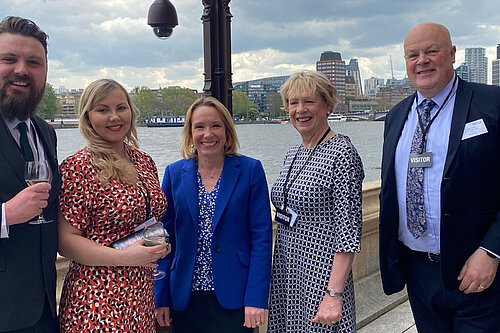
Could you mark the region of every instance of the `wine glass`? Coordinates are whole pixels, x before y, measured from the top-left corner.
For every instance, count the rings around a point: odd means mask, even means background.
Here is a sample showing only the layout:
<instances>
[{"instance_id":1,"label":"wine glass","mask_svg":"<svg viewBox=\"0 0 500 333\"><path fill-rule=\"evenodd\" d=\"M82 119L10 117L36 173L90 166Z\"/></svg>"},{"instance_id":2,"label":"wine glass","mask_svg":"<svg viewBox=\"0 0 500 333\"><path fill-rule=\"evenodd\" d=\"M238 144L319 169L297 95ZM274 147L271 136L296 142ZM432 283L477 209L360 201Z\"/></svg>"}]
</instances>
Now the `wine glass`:
<instances>
[{"instance_id":1,"label":"wine glass","mask_svg":"<svg viewBox=\"0 0 500 333\"><path fill-rule=\"evenodd\" d=\"M143 236L144 242L147 247L153 246L160 245L164 243L168 235L167 231L163 228L163 224L159 222L153 224L148 226L144 229ZM151 279L156 280L162 279L166 276L165 272L156 268L154 268L152 272Z\"/></svg>"},{"instance_id":2,"label":"wine glass","mask_svg":"<svg viewBox=\"0 0 500 333\"><path fill-rule=\"evenodd\" d=\"M25 166L24 175L26 183L30 186L34 185L41 182L50 183L51 177L51 170L49 164L45 159L40 161L26 161ZM42 212L36 220L28 222L35 225L49 223L53 222L53 220L46 220L43 216Z\"/></svg>"}]
</instances>

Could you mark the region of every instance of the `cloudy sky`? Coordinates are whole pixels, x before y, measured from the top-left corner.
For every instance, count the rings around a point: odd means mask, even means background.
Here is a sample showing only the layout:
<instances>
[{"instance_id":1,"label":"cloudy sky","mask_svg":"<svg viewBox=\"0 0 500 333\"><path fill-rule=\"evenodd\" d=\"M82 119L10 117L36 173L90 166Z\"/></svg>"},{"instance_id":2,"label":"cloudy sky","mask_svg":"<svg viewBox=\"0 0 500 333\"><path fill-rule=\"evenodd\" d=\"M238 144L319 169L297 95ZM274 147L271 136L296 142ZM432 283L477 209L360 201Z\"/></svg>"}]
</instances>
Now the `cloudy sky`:
<instances>
[{"instance_id":1,"label":"cloudy sky","mask_svg":"<svg viewBox=\"0 0 500 333\"><path fill-rule=\"evenodd\" d=\"M301 70L313 70L322 51L340 51L343 59L358 58L362 79L372 77L389 78L391 74L389 54L392 58L395 78L402 78L405 74L402 45L405 34L412 25L424 21L440 22L449 28L453 42L457 46L456 67L464 60L464 48L469 47L485 47L488 58L488 74L491 82L491 62L496 56L496 46L500 41L500 0L426 0L416 1L394 0L231 0L230 5L232 16L232 65L234 82L276 75L285 75ZM202 0L171 0L177 9L179 24L171 38L165 41L156 38L146 23L148 10L153 0L0 0L0 18L10 15L20 16L32 19L49 34L49 82L55 87L82 88L97 78L108 77L116 79L130 89L135 86L163 87L173 85L201 90L203 86L202 31L201 16L203 8Z\"/></svg>"}]
</instances>

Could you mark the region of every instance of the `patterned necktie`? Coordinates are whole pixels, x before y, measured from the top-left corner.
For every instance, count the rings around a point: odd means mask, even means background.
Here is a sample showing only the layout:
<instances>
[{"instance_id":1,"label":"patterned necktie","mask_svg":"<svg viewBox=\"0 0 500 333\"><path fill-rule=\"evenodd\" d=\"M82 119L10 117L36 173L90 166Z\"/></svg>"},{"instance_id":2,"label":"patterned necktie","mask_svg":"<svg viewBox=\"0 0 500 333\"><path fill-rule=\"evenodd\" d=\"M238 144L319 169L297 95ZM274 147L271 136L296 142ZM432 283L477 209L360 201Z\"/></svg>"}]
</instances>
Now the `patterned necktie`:
<instances>
[{"instance_id":1,"label":"patterned necktie","mask_svg":"<svg viewBox=\"0 0 500 333\"><path fill-rule=\"evenodd\" d=\"M406 197L407 225L409 231L415 238L419 238L427 229L426 216L424 205L424 191L423 186L424 168L420 167L415 167L411 168L408 168ZM422 102L422 110L421 117L423 128L426 128L430 120L430 112L437 103L427 99ZM422 143L423 137L421 126L418 123L412 140L411 149L410 153L421 153L420 148Z\"/></svg>"},{"instance_id":2,"label":"patterned necktie","mask_svg":"<svg viewBox=\"0 0 500 333\"><path fill-rule=\"evenodd\" d=\"M25 122L21 122L16 126L20 133L20 146L24 156L26 162L27 161L34 161L33 152L29 143L27 135L27 126Z\"/></svg>"}]
</instances>

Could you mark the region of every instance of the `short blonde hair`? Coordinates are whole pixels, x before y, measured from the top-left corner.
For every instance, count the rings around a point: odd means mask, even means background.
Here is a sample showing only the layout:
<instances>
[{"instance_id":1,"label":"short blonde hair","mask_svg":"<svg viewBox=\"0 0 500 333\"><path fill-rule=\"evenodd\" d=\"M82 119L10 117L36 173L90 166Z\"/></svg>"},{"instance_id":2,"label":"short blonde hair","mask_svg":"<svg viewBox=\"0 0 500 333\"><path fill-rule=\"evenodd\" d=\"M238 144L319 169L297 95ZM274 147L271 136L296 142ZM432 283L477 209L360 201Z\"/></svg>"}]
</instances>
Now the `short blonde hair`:
<instances>
[{"instance_id":1,"label":"short blonde hair","mask_svg":"<svg viewBox=\"0 0 500 333\"><path fill-rule=\"evenodd\" d=\"M303 71L291 75L283 85L280 90L285 109L288 110L289 97L293 95L302 97L310 95L317 95L322 98L329 108L329 113L333 112L334 109L338 102L338 92L328 79L322 74L310 71Z\"/></svg>"},{"instance_id":2,"label":"short blonde hair","mask_svg":"<svg viewBox=\"0 0 500 333\"><path fill-rule=\"evenodd\" d=\"M86 142L88 148L94 155L94 163L100 171L98 177L102 185L108 184L111 178L122 181L131 185L135 185L137 180L137 174L134 166L124 160L115 152L110 147L107 141L98 135L93 128L89 119L89 112L95 108L102 100L108 96L111 91L118 89L124 93L131 110L131 121L130 128L124 139L124 143L134 147L138 149L138 139L136 125L136 120L139 113L132 101L125 88L116 81L111 79L98 79L90 84L84 91L80 99L79 108L79 129Z\"/></svg>"},{"instance_id":3,"label":"short blonde hair","mask_svg":"<svg viewBox=\"0 0 500 333\"><path fill-rule=\"evenodd\" d=\"M207 106L215 108L219 114L224 124L225 128L226 142L224 148L224 153L227 155L238 155L239 142L237 136L236 131L232 117L230 113L225 106L216 99L212 97L205 97L197 100L191 105L186 114L186 118L182 134L181 154L184 159L197 158L197 152L193 144L192 129L192 117L193 113L198 107Z\"/></svg>"}]
</instances>

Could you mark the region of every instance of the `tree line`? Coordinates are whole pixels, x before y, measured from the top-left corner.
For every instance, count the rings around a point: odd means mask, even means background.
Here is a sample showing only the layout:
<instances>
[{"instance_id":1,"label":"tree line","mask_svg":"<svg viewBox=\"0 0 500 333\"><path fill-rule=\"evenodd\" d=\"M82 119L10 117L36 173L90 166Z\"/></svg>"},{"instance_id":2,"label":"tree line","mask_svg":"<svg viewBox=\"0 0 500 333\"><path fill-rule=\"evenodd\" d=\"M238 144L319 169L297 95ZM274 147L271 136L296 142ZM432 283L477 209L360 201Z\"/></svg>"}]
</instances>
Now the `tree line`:
<instances>
[{"instance_id":1,"label":"tree line","mask_svg":"<svg viewBox=\"0 0 500 333\"><path fill-rule=\"evenodd\" d=\"M168 87L157 90L152 90L145 86L139 87L137 86L130 91L131 98L141 113L138 118L138 122L144 122L149 118L155 116L184 116L190 106L198 97L196 92L188 88L172 87ZM239 90L232 90L233 117L236 118L250 120L254 120L262 116L268 116L272 118L286 116L287 112L283 109L280 95L274 92L270 92L267 97L268 101L268 107L267 114L261 115L258 110L258 106L251 102L246 94ZM45 119L53 119L61 115L62 107L58 100L52 85L47 83L44 95L38 107L38 115ZM78 100L75 107L75 114L78 108Z\"/></svg>"}]
</instances>

